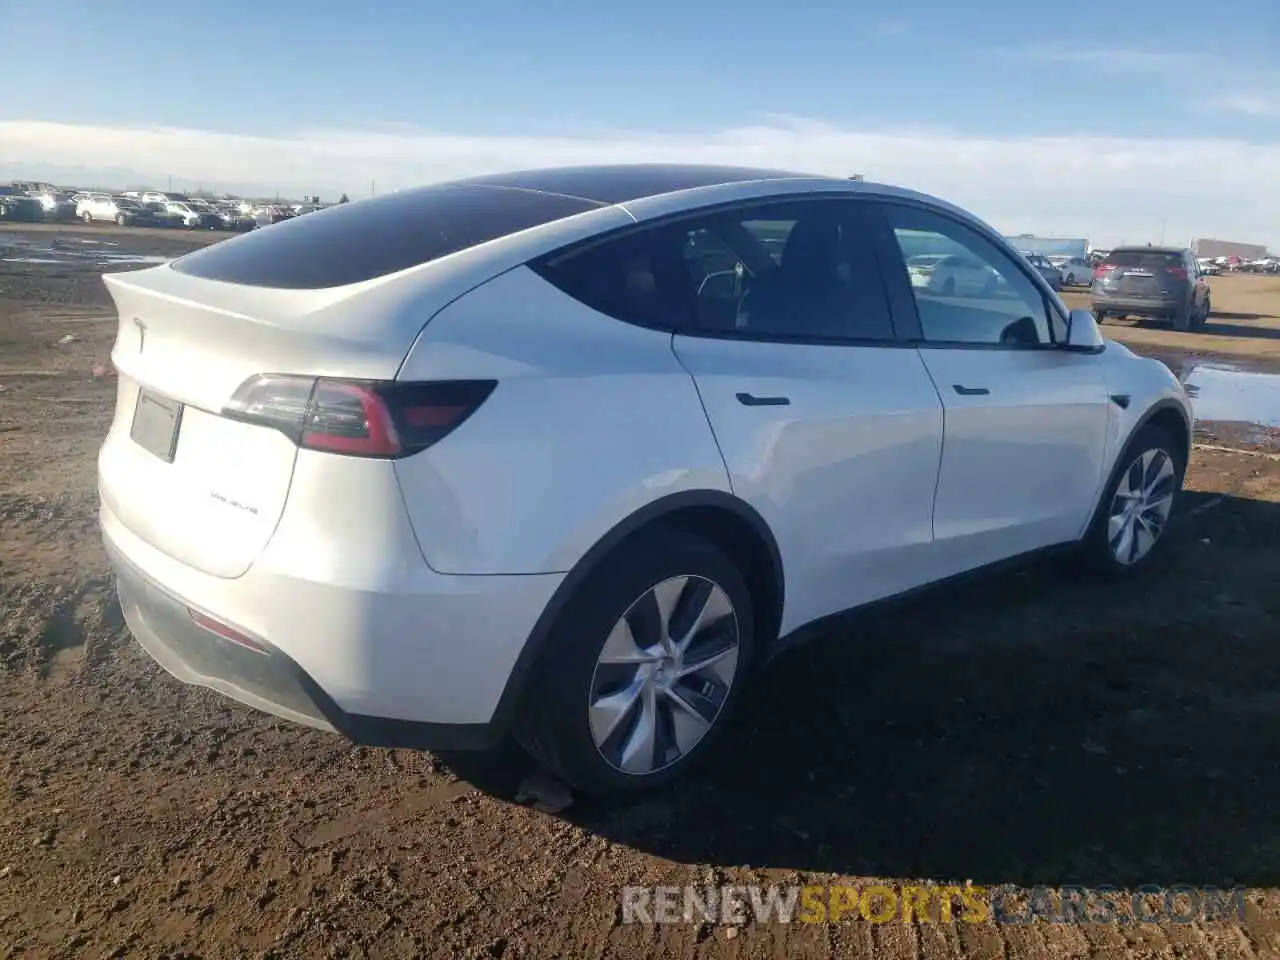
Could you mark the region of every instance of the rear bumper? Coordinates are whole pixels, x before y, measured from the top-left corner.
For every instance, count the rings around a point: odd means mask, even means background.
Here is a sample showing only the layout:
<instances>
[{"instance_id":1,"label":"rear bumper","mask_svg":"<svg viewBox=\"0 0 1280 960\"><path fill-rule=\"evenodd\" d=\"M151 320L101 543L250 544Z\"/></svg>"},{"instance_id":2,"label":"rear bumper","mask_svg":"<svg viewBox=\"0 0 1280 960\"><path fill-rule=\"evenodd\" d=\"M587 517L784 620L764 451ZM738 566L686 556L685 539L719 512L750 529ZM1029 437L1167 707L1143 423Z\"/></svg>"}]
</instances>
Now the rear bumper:
<instances>
[{"instance_id":1,"label":"rear bumper","mask_svg":"<svg viewBox=\"0 0 1280 960\"><path fill-rule=\"evenodd\" d=\"M249 706L291 721L340 734L361 745L436 750L478 750L496 745L505 734L513 711L506 694L529 636L562 575L511 577L438 577L408 593L375 595L334 583L320 584L305 580L306 570L284 575L272 571L267 557L241 578L223 579L199 573L140 541L104 506L100 514L104 545L115 572L122 611L130 631L152 658L178 680L207 688ZM252 650L205 628L192 619L192 609L234 628L261 646Z\"/></svg>"},{"instance_id":2,"label":"rear bumper","mask_svg":"<svg viewBox=\"0 0 1280 960\"><path fill-rule=\"evenodd\" d=\"M133 636L168 673L186 683L208 687L239 702L302 724L338 732L343 722L343 713L304 671L286 655L263 645L268 652L256 652L202 629L190 615L190 606L149 579L116 548L108 536L103 541L116 575L117 590L123 614Z\"/></svg>"},{"instance_id":3,"label":"rear bumper","mask_svg":"<svg viewBox=\"0 0 1280 960\"><path fill-rule=\"evenodd\" d=\"M1092 298L1093 311L1147 317L1174 317L1184 305L1182 300L1151 298L1132 298L1114 297L1095 294Z\"/></svg>"}]
</instances>

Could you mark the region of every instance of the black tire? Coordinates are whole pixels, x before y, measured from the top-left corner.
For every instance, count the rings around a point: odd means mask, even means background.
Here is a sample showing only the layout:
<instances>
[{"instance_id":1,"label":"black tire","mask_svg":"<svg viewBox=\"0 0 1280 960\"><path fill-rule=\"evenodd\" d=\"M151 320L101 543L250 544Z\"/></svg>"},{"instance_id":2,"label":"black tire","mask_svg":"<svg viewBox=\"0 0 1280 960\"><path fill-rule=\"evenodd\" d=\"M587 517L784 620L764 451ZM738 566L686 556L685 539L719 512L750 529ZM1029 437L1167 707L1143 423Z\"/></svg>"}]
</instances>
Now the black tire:
<instances>
[{"instance_id":1,"label":"black tire","mask_svg":"<svg viewBox=\"0 0 1280 960\"><path fill-rule=\"evenodd\" d=\"M1092 312L1096 323L1100 326L1104 323L1108 316L1107 312L1096 310Z\"/></svg>"},{"instance_id":2,"label":"black tire","mask_svg":"<svg viewBox=\"0 0 1280 960\"><path fill-rule=\"evenodd\" d=\"M92 215L86 211L85 213L81 215L81 218L86 225L92 225L93 221Z\"/></svg>"},{"instance_id":3,"label":"black tire","mask_svg":"<svg viewBox=\"0 0 1280 960\"><path fill-rule=\"evenodd\" d=\"M750 672L754 643L752 599L740 570L718 547L700 538L678 531L660 529L642 535L613 553L581 584L562 612L529 679L521 712L512 734L530 755L578 791L597 797L628 795L665 785L690 770L709 752L740 698ZM732 605L737 626L738 660L736 672L724 699L707 732L692 749L667 766L642 775L623 772L605 759L591 735L588 707L598 658L613 627L651 588L670 578L687 575L705 578L720 586Z\"/></svg>"},{"instance_id":4,"label":"black tire","mask_svg":"<svg viewBox=\"0 0 1280 960\"><path fill-rule=\"evenodd\" d=\"M1186 331L1190 330L1193 324L1194 316L1194 309L1192 303L1188 302L1175 313L1173 319L1173 328L1178 331Z\"/></svg>"},{"instance_id":5,"label":"black tire","mask_svg":"<svg viewBox=\"0 0 1280 960\"><path fill-rule=\"evenodd\" d=\"M1206 298L1202 310L1196 312L1192 324L1193 328L1199 330L1204 328L1212 312L1212 307L1210 299Z\"/></svg>"},{"instance_id":6,"label":"black tire","mask_svg":"<svg viewBox=\"0 0 1280 960\"><path fill-rule=\"evenodd\" d=\"M1173 507L1181 490L1186 466L1173 439L1164 428L1147 424L1136 433L1120 456L1095 511L1089 530L1081 543L1081 549L1088 568L1100 575L1110 578L1128 577L1144 569L1159 551L1167 530L1168 520L1161 527L1154 543L1145 554L1130 563L1121 562L1115 555L1109 534L1109 524L1117 491L1123 479L1137 461L1149 451L1160 451L1173 465L1172 489Z\"/></svg>"},{"instance_id":7,"label":"black tire","mask_svg":"<svg viewBox=\"0 0 1280 960\"><path fill-rule=\"evenodd\" d=\"M116 218L116 222L118 226L122 227L126 226L127 222L125 215L118 215Z\"/></svg>"}]
</instances>

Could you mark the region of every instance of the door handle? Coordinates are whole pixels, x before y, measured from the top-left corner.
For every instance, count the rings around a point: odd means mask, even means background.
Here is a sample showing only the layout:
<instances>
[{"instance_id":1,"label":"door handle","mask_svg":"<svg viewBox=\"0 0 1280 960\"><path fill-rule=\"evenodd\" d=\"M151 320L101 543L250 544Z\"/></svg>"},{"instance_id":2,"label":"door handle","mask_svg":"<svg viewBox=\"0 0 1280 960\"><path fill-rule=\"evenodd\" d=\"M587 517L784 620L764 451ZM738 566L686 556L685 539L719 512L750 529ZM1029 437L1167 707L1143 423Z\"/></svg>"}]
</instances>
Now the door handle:
<instances>
[{"instance_id":1,"label":"door handle","mask_svg":"<svg viewBox=\"0 0 1280 960\"><path fill-rule=\"evenodd\" d=\"M984 387L969 387L959 384L953 384L953 388L956 393L963 396L984 396L990 393L989 389Z\"/></svg>"},{"instance_id":2,"label":"door handle","mask_svg":"<svg viewBox=\"0 0 1280 960\"><path fill-rule=\"evenodd\" d=\"M747 392L738 392L735 397L744 405L749 406L772 406L789 405L790 399L785 396L765 396L759 397Z\"/></svg>"}]
</instances>

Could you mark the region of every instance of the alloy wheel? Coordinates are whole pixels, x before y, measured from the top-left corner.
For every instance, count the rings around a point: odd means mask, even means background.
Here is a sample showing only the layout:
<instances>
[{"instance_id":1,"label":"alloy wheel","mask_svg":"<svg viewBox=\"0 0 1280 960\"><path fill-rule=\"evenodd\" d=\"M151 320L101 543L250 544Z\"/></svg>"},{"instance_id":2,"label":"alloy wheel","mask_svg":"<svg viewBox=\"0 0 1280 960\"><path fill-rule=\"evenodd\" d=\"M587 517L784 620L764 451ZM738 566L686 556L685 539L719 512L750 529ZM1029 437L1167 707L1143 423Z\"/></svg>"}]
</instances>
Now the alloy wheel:
<instances>
[{"instance_id":1,"label":"alloy wheel","mask_svg":"<svg viewBox=\"0 0 1280 960\"><path fill-rule=\"evenodd\" d=\"M686 757L713 727L729 695L739 668L739 628L736 611L726 591L709 578L679 575L662 581L635 600L613 627L599 655L592 678L588 705L591 736L602 758L619 772L640 776L655 773Z\"/></svg>"},{"instance_id":2,"label":"alloy wheel","mask_svg":"<svg viewBox=\"0 0 1280 960\"><path fill-rule=\"evenodd\" d=\"M1109 546L1116 561L1127 566L1137 563L1149 553L1165 529L1172 506L1177 480L1177 472L1172 459L1164 449L1150 448L1140 454L1122 474L1112 501L1107 530Z\"/></svg>"}]
</instances>

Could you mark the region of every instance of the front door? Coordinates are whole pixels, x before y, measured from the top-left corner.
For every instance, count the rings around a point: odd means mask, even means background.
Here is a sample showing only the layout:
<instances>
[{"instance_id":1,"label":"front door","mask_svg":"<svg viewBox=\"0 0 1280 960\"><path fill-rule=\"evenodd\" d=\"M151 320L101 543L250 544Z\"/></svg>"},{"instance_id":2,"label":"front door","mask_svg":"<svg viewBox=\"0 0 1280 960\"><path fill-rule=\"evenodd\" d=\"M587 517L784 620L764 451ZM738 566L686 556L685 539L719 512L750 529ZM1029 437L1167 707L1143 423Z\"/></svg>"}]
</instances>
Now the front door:
<instances>
[{"instance_id":1,"label":"front door","mask_svg":"<svg viewBox=\"0 0 1280 960\"><path fill-rule=\"evenodd\" d=\"M944 446L933 513L937 573L942 576L1080 537L1088 522L1101 479L1111 409L1098 356L1057 350L1055 342L1065 338L1065 320L1058 306L1011 256L977 230L941 214L906 205L884 205L903 261L925 249L969 256L986 265L997 280L981 292L947 295L927 283L911 283L904 262L886 280L910 288L920 325L919 352L945 407Z\"/></svg>"}]
</instances>

